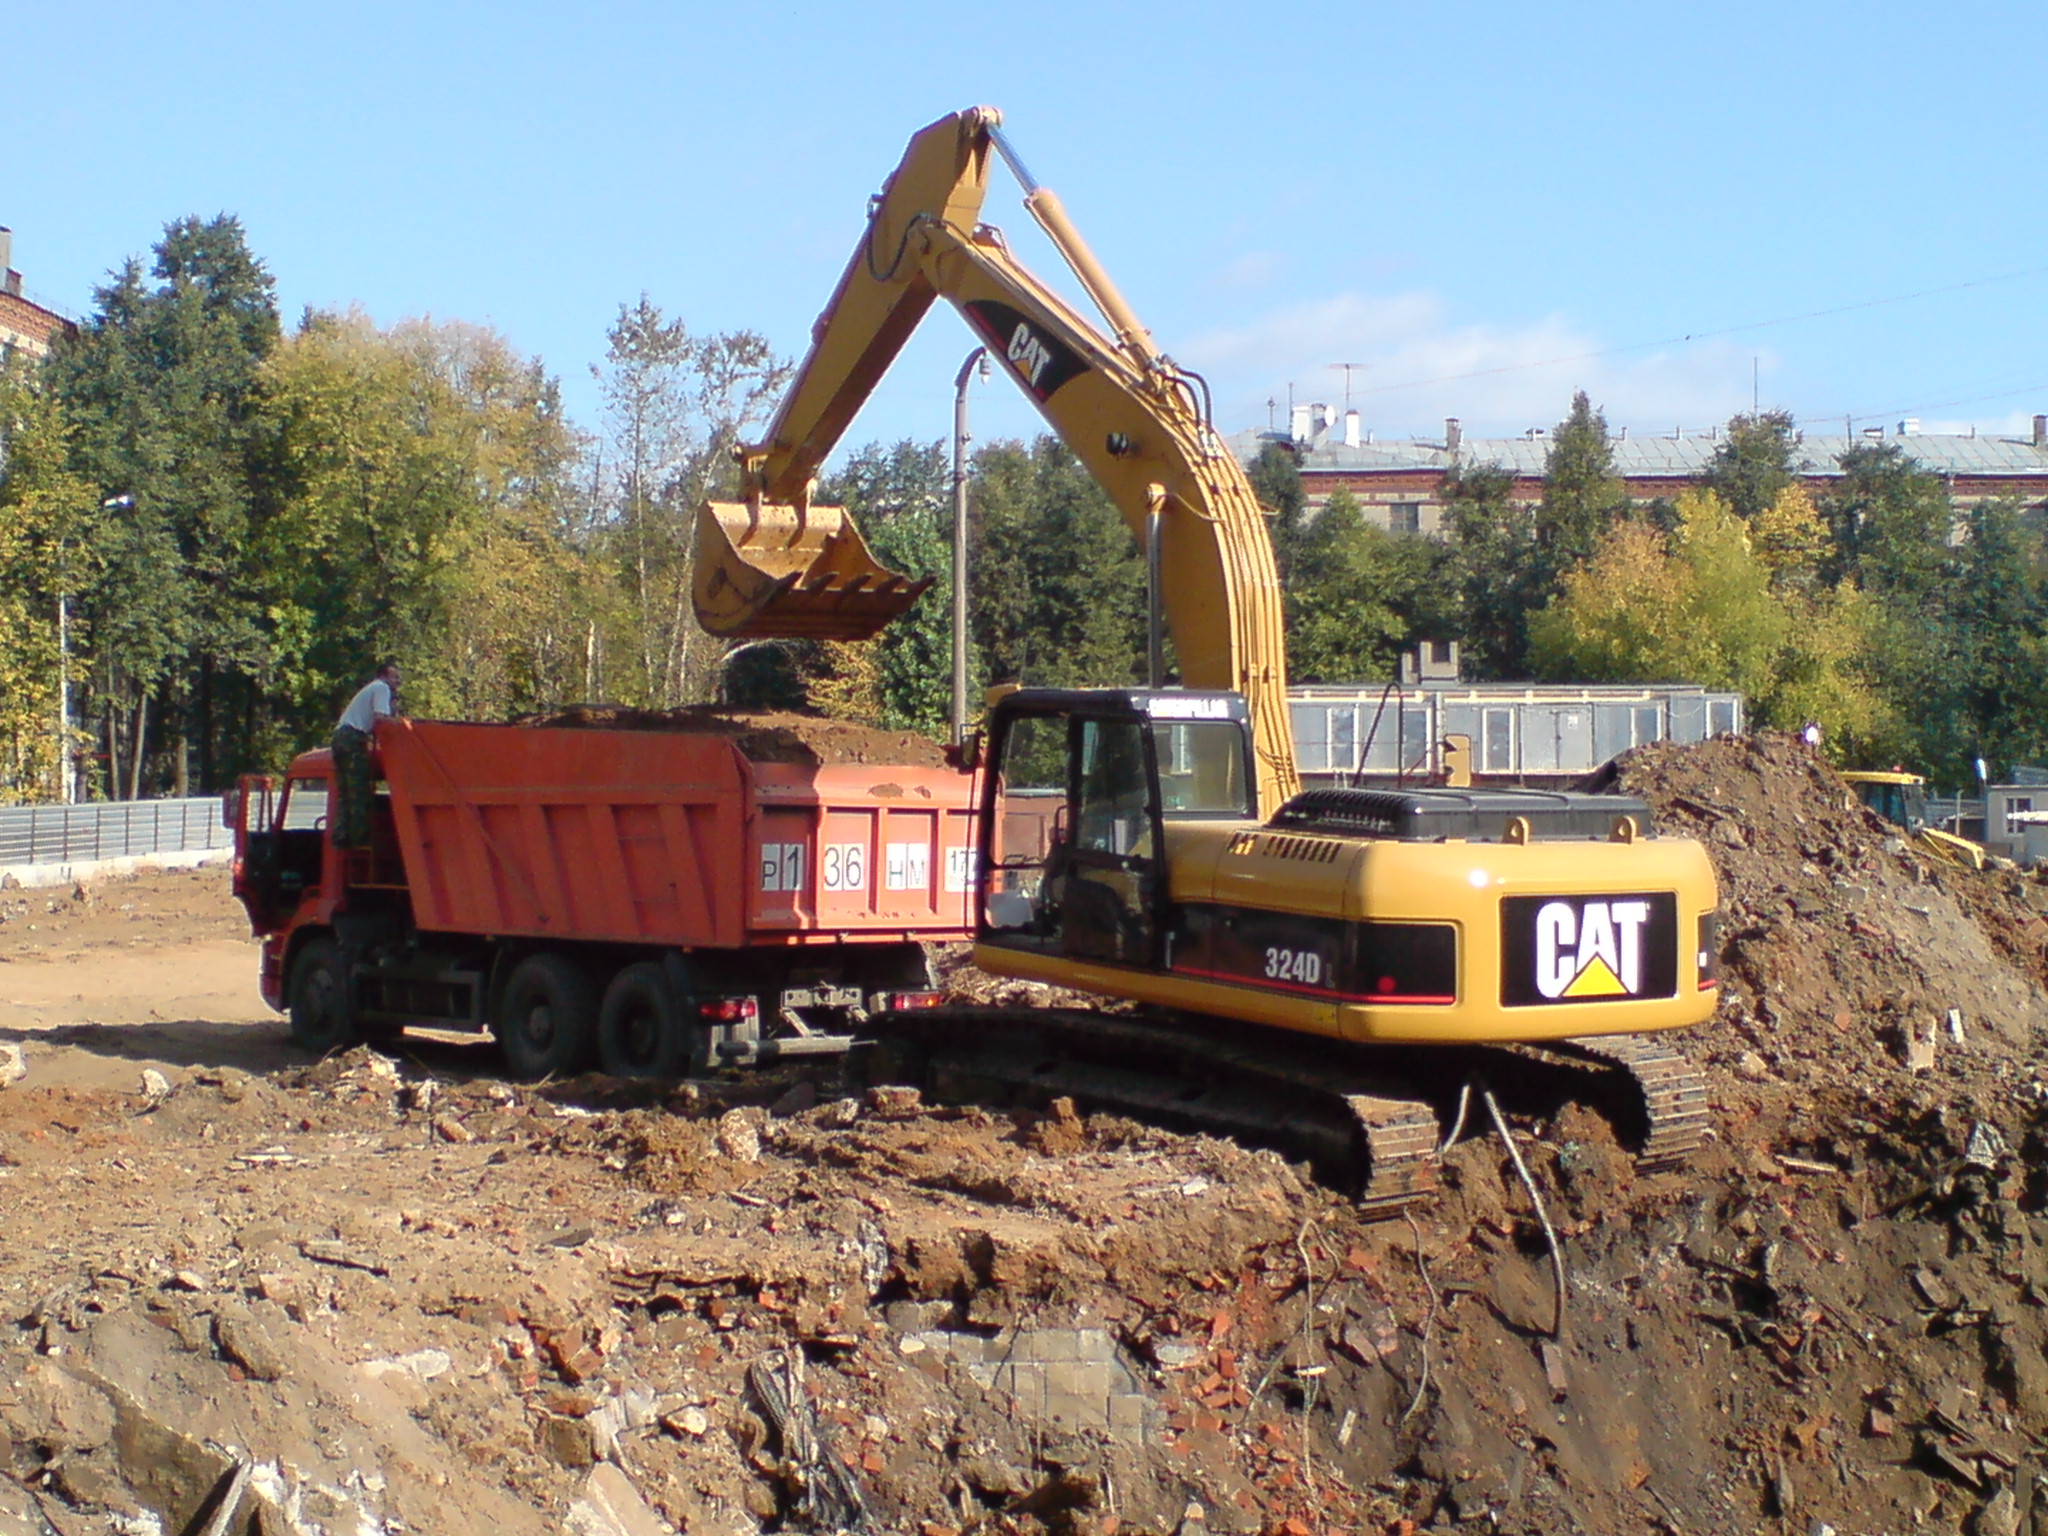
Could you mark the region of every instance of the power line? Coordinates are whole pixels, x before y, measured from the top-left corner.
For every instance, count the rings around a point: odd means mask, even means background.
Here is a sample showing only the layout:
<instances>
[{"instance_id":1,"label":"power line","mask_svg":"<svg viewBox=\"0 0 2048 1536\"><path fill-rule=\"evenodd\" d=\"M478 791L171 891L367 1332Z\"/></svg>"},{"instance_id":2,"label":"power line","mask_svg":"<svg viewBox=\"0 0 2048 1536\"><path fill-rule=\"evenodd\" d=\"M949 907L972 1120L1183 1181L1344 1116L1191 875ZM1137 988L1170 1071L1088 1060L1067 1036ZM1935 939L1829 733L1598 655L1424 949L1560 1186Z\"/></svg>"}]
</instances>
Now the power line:
<instances>
[{"instance_id":1,"label":"power line","mask_svg":"<svg viewBox=\"0 0 2048 1536\"><path fill-rule=\"evenodd\" d=\"M2047 274L2046 265L1905 293L1874 298L1841 305L1654 340L1430 378L1359 389L1361 395L1394 392L1602 358L1707 340L1820 318L1862 311Z\"/></svg>"}]
</instances>

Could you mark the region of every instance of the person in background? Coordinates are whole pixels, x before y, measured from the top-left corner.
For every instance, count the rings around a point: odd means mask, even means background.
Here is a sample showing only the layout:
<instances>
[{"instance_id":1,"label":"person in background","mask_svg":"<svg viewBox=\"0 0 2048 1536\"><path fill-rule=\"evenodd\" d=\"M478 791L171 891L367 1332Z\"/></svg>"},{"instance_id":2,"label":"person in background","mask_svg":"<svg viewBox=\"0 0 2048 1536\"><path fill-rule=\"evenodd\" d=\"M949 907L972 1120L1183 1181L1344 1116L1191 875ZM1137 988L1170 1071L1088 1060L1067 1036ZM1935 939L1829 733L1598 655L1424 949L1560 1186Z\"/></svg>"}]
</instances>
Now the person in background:
<instances>
[{"instance_id":1,"label":"person in background","mask_svg":"<svg viewBox=\"0 0 2048 1536\"><path fill-rule=\"evenodd\" d=\"M331 741L336 780L336 814L330 837L337 848L367 848L370 843L370 816L372 785L369 755L377 720L399 714L397 691L401 681L400 667L387 660L355 695L342 714Z\"/></svg>"}]
</instances>

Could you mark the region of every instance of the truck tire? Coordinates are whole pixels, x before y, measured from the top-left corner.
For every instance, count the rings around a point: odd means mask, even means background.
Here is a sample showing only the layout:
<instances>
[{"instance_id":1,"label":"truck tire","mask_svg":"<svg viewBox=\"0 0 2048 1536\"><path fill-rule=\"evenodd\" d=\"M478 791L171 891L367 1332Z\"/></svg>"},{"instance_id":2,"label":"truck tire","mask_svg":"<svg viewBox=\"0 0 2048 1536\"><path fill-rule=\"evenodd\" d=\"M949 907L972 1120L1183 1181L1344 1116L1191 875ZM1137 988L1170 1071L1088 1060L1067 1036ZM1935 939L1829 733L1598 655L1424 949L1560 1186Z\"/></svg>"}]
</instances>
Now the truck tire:
<instances>
[{"instance_id":1,"label":"truck tire","mask_svg":"<svg viewBox=\"0 0 2048 1536\"><path fill-rule=\"evenodd\" d=\"M585 968L570 956L554 951L541 951L519 961L508 978L492 1026L512 1074L526 1081L573 1074L583 1069L591 1053L598 1005L595 990Z\"/></svg>"},{"instance_id":2,"label":"truck tire","mask_svg":"<svg viewBox=\"0 0 2048 1536\"><path fill-rule=\"evenodd\" d=\"M709 1035L701 1023L685 1013L684 999L678 998L660 962L642 961L622 969L606 990L598 1019L597 1046L600 1065L610 1075L629 1078L671 1079L703 1074L709 1067Z\"/></svg>"},{"instance_id":3,"label":"truck tire","mask_svg":"<svg viewBox=\"0 0 2048 1536\"><path fill-rule=\"evenodd\" d=\"M322 935L305 941L293 961L287 997L289 1016L289 1038L298 1047L323 1056L355 1045L360 1035L349 1006L346 973L335 939Z\"/></svg>"}]
</instances>

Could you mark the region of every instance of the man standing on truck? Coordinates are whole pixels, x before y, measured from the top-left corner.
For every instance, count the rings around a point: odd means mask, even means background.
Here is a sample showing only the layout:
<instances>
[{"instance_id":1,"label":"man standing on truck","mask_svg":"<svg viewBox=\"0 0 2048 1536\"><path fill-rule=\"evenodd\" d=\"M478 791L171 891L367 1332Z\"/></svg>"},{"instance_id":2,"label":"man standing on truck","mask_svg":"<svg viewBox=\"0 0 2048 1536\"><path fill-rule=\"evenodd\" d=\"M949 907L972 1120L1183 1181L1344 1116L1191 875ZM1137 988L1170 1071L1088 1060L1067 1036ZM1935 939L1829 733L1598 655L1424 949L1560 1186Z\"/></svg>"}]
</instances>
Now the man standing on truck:
<instances>
[{"instance_id":1,"label":"man standing on truck","mask_svg":"<svg viewBox=\"0 0 2048 1536\"><path fill-rule=\"evenodd\" d=\"M372 788L369 754L377 719L398 715L397 691L402 677L397 663L387 660L355 695L342 714L331 741L336 784L335 821L330 833L337 849L369 847Z\"/></svg>"}]
</instances>

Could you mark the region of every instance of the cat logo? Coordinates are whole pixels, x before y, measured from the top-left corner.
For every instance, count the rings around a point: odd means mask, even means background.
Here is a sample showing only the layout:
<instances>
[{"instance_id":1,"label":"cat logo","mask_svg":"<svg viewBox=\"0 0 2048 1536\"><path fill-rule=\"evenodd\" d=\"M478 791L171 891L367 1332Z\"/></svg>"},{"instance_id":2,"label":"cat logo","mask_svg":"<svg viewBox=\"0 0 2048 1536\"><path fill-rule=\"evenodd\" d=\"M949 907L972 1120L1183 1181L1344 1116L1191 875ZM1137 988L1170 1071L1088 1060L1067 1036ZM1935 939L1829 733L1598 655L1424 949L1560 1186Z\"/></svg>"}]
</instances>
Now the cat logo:
<instances>
[{"instance_id":1,"label":"cat logo","mask_svg":"<svg viewBox=\"0 0 2048 1536\"><path fill-rule=\"evenodd\" d=\"M1606 901L1590 900L1578 903L1557 899L1544 904L1536 914L1535 977L1537 990L1547 999L1570 1000L1633 996L1641 991L1643 971L1642 931L1649 917L1649 903L1639 899Z\"/></svg>"},{"instance_id":2,"label":"cat logo","mask_svg":"<svg viewBox=\"0 0 2048 1536\"><path fill-rule=\"evenodd\" d=\"M1678 975L1677 906L1674 893L1652 892L1585 897L1547 896L1511 897L1502 901L1502 1001L1510 1007L1624 1002L1675 995Z\"/></svg>"}]
</instances>

